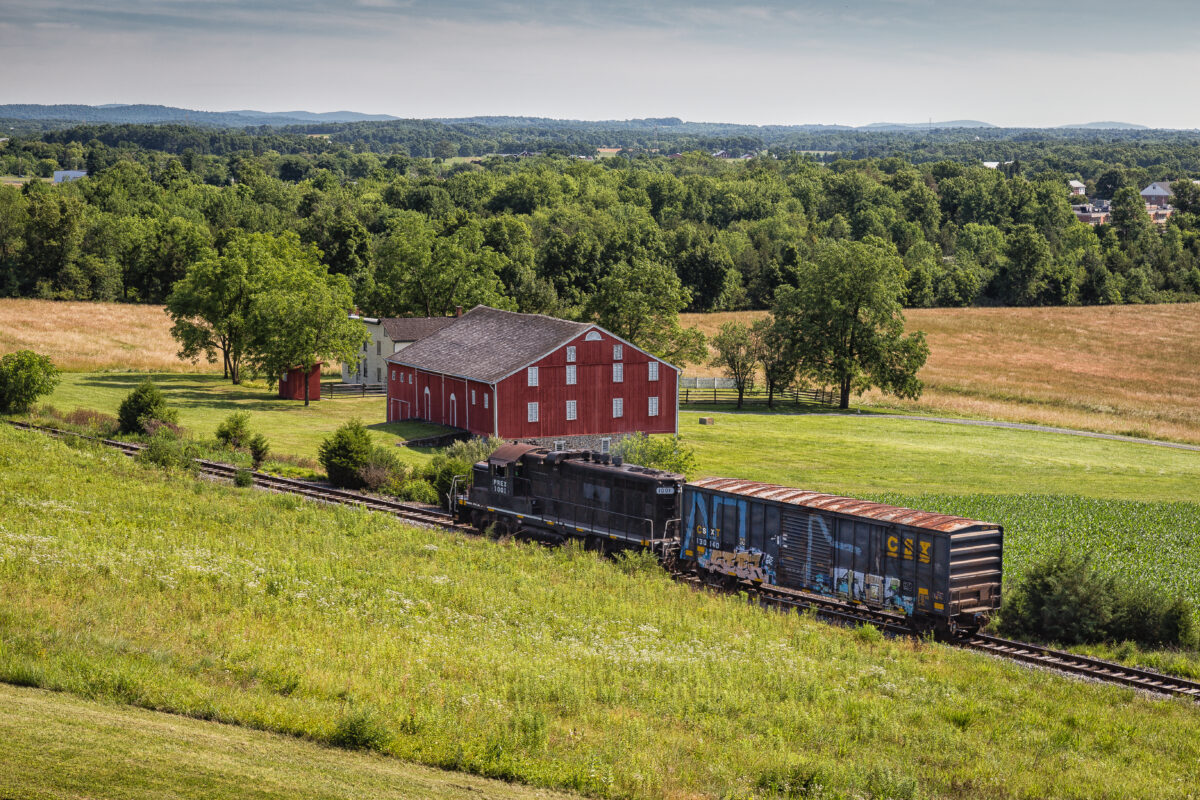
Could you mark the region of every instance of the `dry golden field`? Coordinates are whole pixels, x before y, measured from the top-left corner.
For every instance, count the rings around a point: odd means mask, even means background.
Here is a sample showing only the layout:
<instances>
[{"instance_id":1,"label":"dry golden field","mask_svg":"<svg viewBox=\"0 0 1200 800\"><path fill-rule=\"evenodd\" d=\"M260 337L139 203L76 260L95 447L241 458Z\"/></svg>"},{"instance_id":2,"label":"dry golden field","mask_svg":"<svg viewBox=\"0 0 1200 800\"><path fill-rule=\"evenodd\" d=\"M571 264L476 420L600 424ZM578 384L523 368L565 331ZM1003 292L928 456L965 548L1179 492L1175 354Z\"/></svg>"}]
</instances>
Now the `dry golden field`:
<instances>
[{"instance_id":1,"label":"dry golden field","mask_svg":"<svg viewBox=\"0 0 1200 800\"><path fill-rule=\"evenodd\" d=\"M202 360L199 364L182 361L176 355L178 346L169 334L171 323L162 306L109 303L69 302L0 298L0 354L22 349L29 349L50 356L59 368L70 371L148 371L201 372L220 371L220 364L212 365Z\"/></svg>"},{"instance_id":2,"label":"dry golden field","mask_svg":"<svg viewBox=\"0 0 1200 800\"><path fill-rule=\"evenodd\" d=\"M921 412L993 418L1194 442L1200 442L1200 304L1107 307L923 309L907 311L908 327L925 331L931 354L921 374L927 387L919 402L899 401L871 392L863 400ZM735 314L684 315L681 323L713 333L729 319L752 320L764 312L743 312ZM718 372L710 367L685 369L686 374L712 375Z\"/></svg>"}]
</instances>

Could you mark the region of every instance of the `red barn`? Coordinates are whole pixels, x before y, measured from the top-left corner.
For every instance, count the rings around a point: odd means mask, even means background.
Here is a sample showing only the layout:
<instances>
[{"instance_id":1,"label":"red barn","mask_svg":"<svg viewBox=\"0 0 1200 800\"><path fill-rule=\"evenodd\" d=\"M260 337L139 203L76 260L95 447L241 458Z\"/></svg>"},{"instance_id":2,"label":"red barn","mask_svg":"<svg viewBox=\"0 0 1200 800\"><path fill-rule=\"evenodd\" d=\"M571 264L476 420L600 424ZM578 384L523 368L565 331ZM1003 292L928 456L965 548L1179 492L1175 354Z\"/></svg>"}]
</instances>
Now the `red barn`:
<instances>
[{"instance_id":1,"label":"red barn","mask_svg":"<svg viewBox=\"0 0 1200 800\"><path fill-rule=\"evenodd\" d=\"M284 399L305 401L305 379L303 367L295 367L280 376L278 392L279 397ZM319 364L308 372L307 381L310 400L315 401L321 399L321 365Z\"/></svg>"},{"instance_id":2,"label":"red barn","mask_svg":"<svg viewBox=\"0 0 1200 800\"><path fill-rule=\"evenodd\" d=\"M678 369L595 325L477 306L449 325L388 358L388 421L419 419L466 430L474 434L532 441L551 446L589 447L604 451L613 439L632 432L677 433Z\"/></svg>"}]
</instances>

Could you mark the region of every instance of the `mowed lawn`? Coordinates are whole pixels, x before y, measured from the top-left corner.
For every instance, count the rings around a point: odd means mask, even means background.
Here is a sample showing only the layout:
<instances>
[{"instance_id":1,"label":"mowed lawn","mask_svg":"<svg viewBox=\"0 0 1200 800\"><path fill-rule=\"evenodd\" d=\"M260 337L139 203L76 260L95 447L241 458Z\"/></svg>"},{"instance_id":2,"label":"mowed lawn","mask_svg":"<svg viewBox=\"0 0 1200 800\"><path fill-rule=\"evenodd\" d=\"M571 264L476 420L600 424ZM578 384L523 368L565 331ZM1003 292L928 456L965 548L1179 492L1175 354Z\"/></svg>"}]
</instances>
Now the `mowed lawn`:
<instances>
[{"instance_id":1,"label":"mowed lawn","mask_svg":"<svg viewBox=\"0 0 1200 800\"><path fill-rule=\"evenodd\" d=\"M955 495L981 493L1002 494L1074 495L1113 499L1200 502L1200 452L1144 444L1024 430L963 425L869 415L815 414L702 413L715 419L715 425L699 425L700 412L680 413L680 436L697 450L699 474L737 477L854 496L889 492Z\"/></svg>"},{"instance_id":2,"label":"mowed lawn","mask_svg":"<svg viewBox=\"0 0 1200 800\"><path fill-rule=\"evenodd\" d=\"M766 612L734 596L708 594L671 580L649 560L610 561L576 547L546 548L409 528L388 517L164 474L103 449L72 450L65 442L0 428L0 670L0 680L292 735L318 742L362 744L389 756L602 797L709 798L803 796L802 786L821 785L834 797L1118 800L1186 797L1200 782L1200 712L1194 702L1151 699L1129 689L1094 685L943 646L826 625L805 617ZM7 775L40 763L73 767L69 745L46 741L55 730L99 725L91 707L40 712L8 709L0 718L31 751L0 745ZM146 760L164 773L163 795L194 777L211 744L206 739L181 752L176 732L157 735L142 715L148 739ZM55 771L38 778L53 796L108 796ZM128 763L126 746L114 741L113 763ZM261 773L246 772L247 794L259 788ZM261 769L272 766L271 751L262 751Z\"/></svg>"},{"instance_id":3,"label":"mowed lawn","mask_svg":"<svg viewBox=\"0 0 1200 800\"><path fill-rule=\"evenodd\" d=\"M311 402L306 408L302 401L283 400L262 381L247 381L236 387L219 374L89 372L64 374L57 389L41 401L62 411L89 409L115 414L122 400L141 382L149 377L162 389L170 406L179 410L179 423L197 435L211 436L222 420L238 410L250 413L252 426L266 435L276 453L315 458L321 442L340 425L353 418L361 419L378 443L385 444L446 432L441 426L410 422L386 424L385 397L327 399Z\"/></svg>"},{"instance_id":4,"label":"mowed lawn","mask_svg":"<svg viewBox=\"0 0 1200 800\"><path fill-rule=\"evenodd\" d=\"M929 360L920 374L927 387L920 401L901 401L872 392L864 397L866 403L926 412L1019 421L1200 443L1200 304L1098 307L921 309L907 310L908 329L925 331L930 348ZM766 312L682 315L681 323L714 335L724 321L736 320L748 323ZM685 375L716 375L720 371L712 366L688 366Z\"/></svg>"},{"instance_id":5,"label":"mowed lawn","mask_svg":"<svg viewBox=\"0 0 1200 800\"><path fill-rule=\"evenodd\" d=\"M160 800L165 797L187 800L293 800L297 798L408 800L461 800L487 798L502 800L538 800L570 796L422 766L377 754L352 752L288 736L126 706L85 700L72 695L0 684L0 798L106 798L110 800Z\"/></svg>"}]
</instances>

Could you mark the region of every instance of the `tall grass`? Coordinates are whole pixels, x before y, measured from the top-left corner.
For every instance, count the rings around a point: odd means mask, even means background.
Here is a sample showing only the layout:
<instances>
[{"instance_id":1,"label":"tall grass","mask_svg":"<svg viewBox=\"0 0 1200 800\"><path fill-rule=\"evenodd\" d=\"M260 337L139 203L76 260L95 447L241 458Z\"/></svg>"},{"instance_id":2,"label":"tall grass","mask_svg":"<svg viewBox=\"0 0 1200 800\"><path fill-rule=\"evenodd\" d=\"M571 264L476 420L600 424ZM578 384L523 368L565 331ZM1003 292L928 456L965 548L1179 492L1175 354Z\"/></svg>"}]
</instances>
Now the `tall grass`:
<instances>
[{"instance_id":1,"label":"tall grass","mask_svg":"<svg viewBox=\"0 0 1200 800\"><path fill-rule=\"evenodd\" d=\"M1200 782L1200 714L1191 703L1148 700L1129 690L1093 686L935 645L867 637L792 615L764 612L734 597L712 596L675 583L640 559L608 562L578 548L547 549L416 530L355 509L327 508L291 497L246 493L155 471L102 451L76 451L41 437L0 429L0 678L386 753L434 765L609 797L767 797L819 785L832 796L1093 798L1180 797Z\"/></svg>"}]
</instances>

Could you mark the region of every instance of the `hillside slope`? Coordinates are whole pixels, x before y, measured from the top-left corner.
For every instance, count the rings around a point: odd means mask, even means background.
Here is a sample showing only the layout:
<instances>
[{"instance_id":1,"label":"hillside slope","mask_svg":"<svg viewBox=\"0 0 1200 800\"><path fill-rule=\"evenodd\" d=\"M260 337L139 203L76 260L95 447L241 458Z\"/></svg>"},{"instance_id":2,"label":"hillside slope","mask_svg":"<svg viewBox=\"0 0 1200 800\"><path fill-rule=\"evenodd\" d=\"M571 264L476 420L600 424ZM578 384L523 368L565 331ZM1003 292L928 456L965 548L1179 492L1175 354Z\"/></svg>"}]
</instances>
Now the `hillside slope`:
<instances>
[{"instance_id":1,"label":"hillside slope","mask_svg":"<svg viewBox=\"0 0 1200 800\"><path fill-rule=\"evenodd\" d=\"M610 797L766 796L773 788L820 784L838 795L949 798L1085 798L1178 797L1200 782L1200 710L1192 703L1151 700L1130 690L1094 686L936 645L882 640L876 632L836 629L799 616L767 613L733 598L696 592L638 560L610 563L583 551L497 543L408 528L375 515L167 476L104 451L73 451L61 442L0 428L0 595L9 598L0 617L0 679L334 742L363 744L384 753L445 767Z\"/></svg>"}]
</instances>

